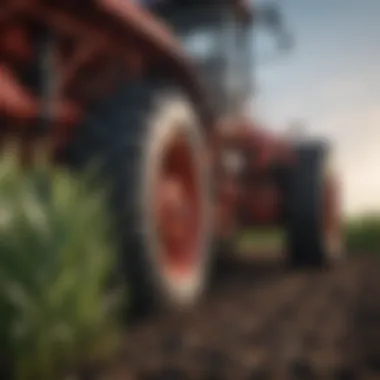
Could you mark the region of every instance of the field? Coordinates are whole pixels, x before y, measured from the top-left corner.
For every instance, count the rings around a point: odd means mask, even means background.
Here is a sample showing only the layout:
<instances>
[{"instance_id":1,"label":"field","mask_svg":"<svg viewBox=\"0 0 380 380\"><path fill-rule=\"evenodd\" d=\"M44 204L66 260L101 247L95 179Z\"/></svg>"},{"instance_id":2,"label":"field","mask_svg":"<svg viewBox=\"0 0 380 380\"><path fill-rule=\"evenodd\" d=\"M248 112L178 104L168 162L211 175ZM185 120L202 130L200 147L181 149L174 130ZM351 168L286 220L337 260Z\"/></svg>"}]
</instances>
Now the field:
<instances>
[{"instance_id":1,"label":"field","mask_svg":"<svg viewBox=\"0 0 380 380\"><path fill-rule=\"evenodd\" d=\"M237 251L249 252L250 250L254 250L268 252L281 250L284 243L285 236L282 230L247 230L242 233L238 238L237 245Z\"/></svg>"},{"instance_id":2,"label":"field","mask_svg":"<svg viewBox=\"0 0 380 380\"><path fill-rule=\"evenodd\" d=\"M348 221L346 225L346 237L348 250L353 253L362 252L377 254L380 254L380 215L367 215Z\"/></svg>"},{"instance_id":3,"label":"field","mask_svg":"<svg viewBox=\"0 0 380 380\"><path fill-rule=\"evenodd\" d=\"M380 215L365 215L351 219L346 220L343 231L346 249L348 254L352 255L361 253L372 254L380 254ZM238 237L237 246L237 250L245 252L253 251L260 252L271 252L281 250L284 245L286 236L282 230L247 230Z\"/></svg>"},{"instance_id":4,"label":"field","mask_svg":"<svg viewBox=\"0 0 380 380\"><path fill-rule=\"evenodd\" d=\"M346 223L345 234L349 255L346 263L326 271L289 271L278 261L262 259L284 257L281 253L285 237L282 231L246 231L237 241L237 248L248 255L238 255L226 274L216 283L202 305L188 315L142 321L128 333L121 361L111 372L109 379L195 379L245 380L252 379L332 379L356 379L371 380L380 378L380 288L377 284L380 272L380 217L364 217Z\"/></svg>"},{"instance_id":5,"label":"field","mask_svg":"<svg viewBox=\"0 0 380 380\"><path fill-rule=\"evenodd\" d=\"M282 231L247 230L237 238L236 254L227 272L215 280L203 303L186 315L163 316L138 321L136 325L121 325L118 320L119 302L127 300L124 291L105 295L104 291L112 261L113 246L108 244L101 197L89 197L83 184L64 172L52 175L47 168L39 168L25 177L6 162L0 165L2 183L0 200L1 224L0 315L2 319L0 338L4 344L0 351L0 378L19 380L65 380L74 372L85 373L87 379L119 380L188 379L201 380L220 379L242 380L255 379L380 379L380 288L377 284L380 274L380 216L367 216L346 222L345 233L349 255L347 262L329 271L291 271L281 264L285 236ZM15 375L11 377L6 364L10 354L15 365ZM95 368L94 364L103 364L104 368Z\"/></svg>"},{"instance_id":6,"label":"field","mask_svg":"<svg viewBox=\"0 0 380 380\"><path fill-rule=\"evenodd\" d=\"M124 349L119 364L114 367L108 379L112 380L167 379L199 380L300 379L310 380L317 379L378 379L380 375L380 317L380 288L376 285L380 272L380 258L365 256L350 259L347 263L333 270L324 272L299 272L284 270L283 266L250 261L235 263L221 282L216 284L201 306L187 315L143 321L127 333Z\"/></svg>"}]
</instances>

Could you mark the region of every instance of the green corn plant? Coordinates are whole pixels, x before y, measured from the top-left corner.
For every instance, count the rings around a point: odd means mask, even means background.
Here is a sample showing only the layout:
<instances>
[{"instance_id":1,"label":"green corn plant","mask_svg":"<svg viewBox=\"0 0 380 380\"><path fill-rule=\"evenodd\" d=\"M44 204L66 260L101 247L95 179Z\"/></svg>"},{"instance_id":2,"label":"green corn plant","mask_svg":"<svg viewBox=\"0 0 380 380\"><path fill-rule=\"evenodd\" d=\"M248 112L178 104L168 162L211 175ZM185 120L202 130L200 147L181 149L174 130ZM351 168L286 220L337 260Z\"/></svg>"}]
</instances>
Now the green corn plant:
<instances>
[{"instance_id":1,"label":"green corn plant","mask_svg":"<svg viewBox=\"0 0 380 380\"><path fill-rule=\"evenodd\" d=\"M30 170L22 172L12 154L5 154L0 163L0 367L7 363L11 363L12 377L16 380L57 380L65 378L67 372L81 366L107 359L117 347L119 336L119 315L120 301L125 297L122 287L107 293L107 285L111 271L115 264L115 249L111 242L103 197L100 191L88 191L87 181L78 179L64 169L52 168L42 161Z\"/></svg>"}]
</instances>

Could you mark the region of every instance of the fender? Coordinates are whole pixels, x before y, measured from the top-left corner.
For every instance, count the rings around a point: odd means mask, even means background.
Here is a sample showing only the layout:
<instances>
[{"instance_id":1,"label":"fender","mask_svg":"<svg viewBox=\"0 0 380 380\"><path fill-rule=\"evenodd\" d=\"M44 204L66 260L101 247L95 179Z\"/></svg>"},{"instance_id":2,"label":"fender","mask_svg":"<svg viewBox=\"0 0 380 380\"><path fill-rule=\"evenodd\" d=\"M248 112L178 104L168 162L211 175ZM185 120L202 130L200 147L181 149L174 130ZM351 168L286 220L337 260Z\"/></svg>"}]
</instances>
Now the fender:
<instances>
[{"instance_id":1,"label":"fender","mask_svg":"<svg viewBox=\"0 0 380 380\"><path fill-rule=\"evenodd\" d=\"M18 130L21 123L28 129L35 127L34 121L43 113L45 99L41 99L38 88L42 83L32 84L24 82L24 73L35 66L38 60L35 45L36 26L42 26L52 33L61 44L53 53L55 75L58 84L55 88L52 111L50 117L52 149L59 156L59 152L65 148L82 117L88 101L106 96L118 82L122 71L131 81L141 78L152 77L169 82L174 81L185 88L196 108L206 132L212 131L216 121L216 115L208 102L209 98L195 68L183 49L180 42L166 25L142 6L130 0L95 0L88 2L73 0L58 0L49 2L41 0L3 0L0 6L0 22L3 23L0 38L0 75L3 85L0 89L0 117L4 118L0 129L8 131ZM70 50L66 51L62 47L62 42L69 41ZM21 135L20 140L29 140L29 132ZM87 78L83 72L89 73Z\"/></svg>"},{"instance_id":2,"label":"fender","mask_svg":"<svg viewBox=\"0 0 380 380\"><path fill-rule=\"evenodd\" d=\"M114 19L119 22L126 33L131 33L139 40L157 52L158 58L163 59L168 66L172 69L176 76L188 90L193 100L200 109L205 125L209 127L215 124L216 118L208 101L207 95L202 83L189 59L183 50L180 43L174 36L172 32L164 23L157 19L144 8L131 0L97 0L97 5L100 10Z\"/></svg>"}]
</instances>

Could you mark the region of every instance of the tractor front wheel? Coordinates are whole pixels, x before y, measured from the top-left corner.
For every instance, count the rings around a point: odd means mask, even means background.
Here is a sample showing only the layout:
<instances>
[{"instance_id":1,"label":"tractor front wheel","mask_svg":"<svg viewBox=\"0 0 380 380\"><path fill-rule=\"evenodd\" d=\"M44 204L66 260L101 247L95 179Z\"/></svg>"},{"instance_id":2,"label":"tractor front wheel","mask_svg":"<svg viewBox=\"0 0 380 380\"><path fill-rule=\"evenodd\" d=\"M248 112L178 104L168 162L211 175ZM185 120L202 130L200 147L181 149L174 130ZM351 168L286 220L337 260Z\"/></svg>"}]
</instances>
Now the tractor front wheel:
<instances>
[{"instance_id":1,"label":"tractor front wheel","mask_svg":"<svg viewBox=\"0 0 380 380\"><path fill-rule=\"evenodd\" d=\"M344 251L342 235L339 191L336 177L331 168L326 146L317 142L303 144L296 148L297 161L290 170L285 206L286 210L285 224L286 228L289 260L292 266L310 266L317 267L335 264L344 258Z\"/></svg>"}]
</instances>

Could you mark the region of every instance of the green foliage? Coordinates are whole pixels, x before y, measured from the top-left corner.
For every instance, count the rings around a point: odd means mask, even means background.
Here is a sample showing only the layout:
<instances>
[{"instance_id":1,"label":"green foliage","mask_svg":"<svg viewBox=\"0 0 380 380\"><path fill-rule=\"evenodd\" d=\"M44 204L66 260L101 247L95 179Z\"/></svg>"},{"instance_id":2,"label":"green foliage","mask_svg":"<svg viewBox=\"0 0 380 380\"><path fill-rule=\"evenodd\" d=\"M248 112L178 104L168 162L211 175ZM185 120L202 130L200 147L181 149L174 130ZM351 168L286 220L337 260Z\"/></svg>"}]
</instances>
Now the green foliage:
<instances>
[{"instance_id":1,"label":"green foliage","mask_svg":"<svg viewBox=\"0 0 380 380\"><path fill-rule=\"evenodd\" d=\"M285 236L284 232L280 229L260 228L262 229L250 229L245 231L238 236L237 243L237 249L240 251L258 251L262 252L267 251L276 251L280 250L284 246L284 242Z\"/></svg>"},{"instance_id":2,"label":"green foliage","mask_svg":"<svg viewBox=\"0 0 380 380\"><path fill-rule=\"evenodd\" d=\"M68 172L42 164L26 172L21 172L12 156L8 153L0 163L0 342L0 359L11 359L15 380L57 380L63 377L68 368L72 370L82 364L106 359L117 346L119 322L117 311L124 294L112 291L113 298L107 296L105 289L115 257L114 247L110 243L107 218L103 204L104 196L98 191L87 191L86 182L74 178Z\"/></svg>"},{"instance_id":3,"label":"green foliage","mask_svg":"<svg viewBox=\"0 0 380 380\"><path fill-rule=\"evenodd\" d=\"M373 253L380 254L380 215L368 215L357 218L347 222L346 229L346 241L349 252L360 253Z\"/></svg>"},{"instance_id":4,"label":"green foliage","mask_svg":"<svg viewBox=\"0 0 380 380\"><path fill-rule=\"evenodd\" d=\"M349 220L345 223L344 232L344 243L350 253L380 254L380 214L369 214ZM254 252L261 251L273 251L280 250L284 246L285 232L280 230L269 230L250 229L238 236L237 243L237 247L239 251L250 251Z\"/></svg>"}]
</instances>

